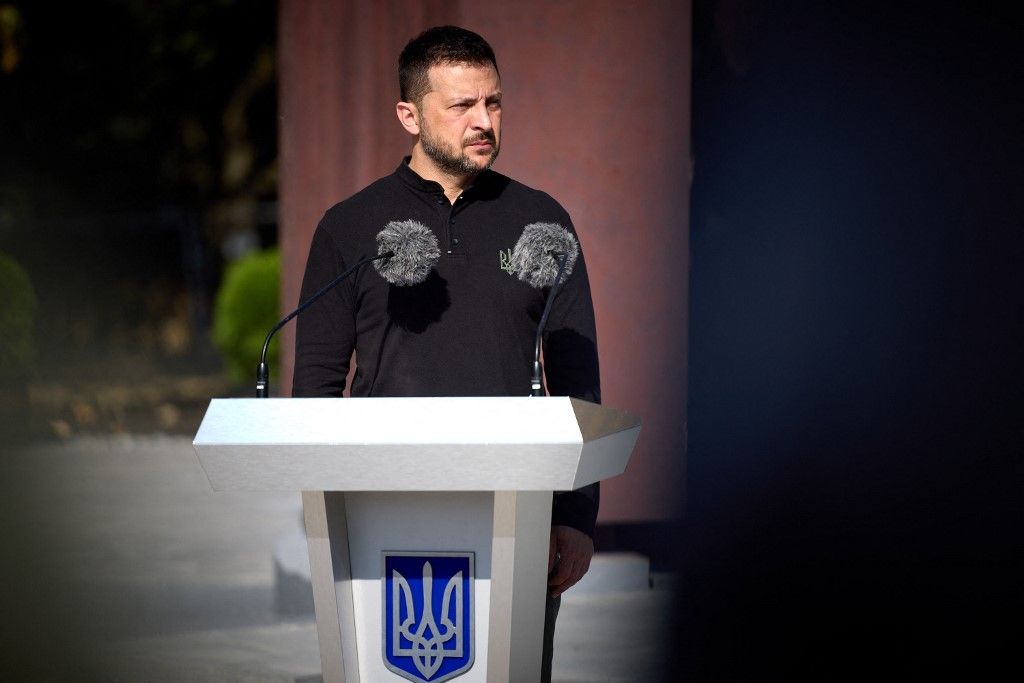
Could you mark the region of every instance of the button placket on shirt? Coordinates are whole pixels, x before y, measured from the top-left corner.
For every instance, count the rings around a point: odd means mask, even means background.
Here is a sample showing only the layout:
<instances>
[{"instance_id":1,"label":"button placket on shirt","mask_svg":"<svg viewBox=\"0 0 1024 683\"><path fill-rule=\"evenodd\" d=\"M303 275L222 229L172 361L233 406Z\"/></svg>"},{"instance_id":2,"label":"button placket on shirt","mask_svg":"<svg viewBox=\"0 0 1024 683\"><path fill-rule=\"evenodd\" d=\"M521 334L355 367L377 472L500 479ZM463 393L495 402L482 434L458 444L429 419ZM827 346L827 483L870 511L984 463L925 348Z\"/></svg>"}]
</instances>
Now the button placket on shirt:
<instances>
[{"instance_id":1,"label":"button placket on shirt","mask_svg":"<svg viewBox=\"0 0 1024 683\"><path fill-rule=\"evenodd\" d=\"M454 248L460 244L460 239L456 234L455 230L457 210L464 205L465 201L464 195L459 195L455 202L451 204L448 219L447 231L448 239L448 244L447 253L452 254Z\"/></svg>"}]
</instances>

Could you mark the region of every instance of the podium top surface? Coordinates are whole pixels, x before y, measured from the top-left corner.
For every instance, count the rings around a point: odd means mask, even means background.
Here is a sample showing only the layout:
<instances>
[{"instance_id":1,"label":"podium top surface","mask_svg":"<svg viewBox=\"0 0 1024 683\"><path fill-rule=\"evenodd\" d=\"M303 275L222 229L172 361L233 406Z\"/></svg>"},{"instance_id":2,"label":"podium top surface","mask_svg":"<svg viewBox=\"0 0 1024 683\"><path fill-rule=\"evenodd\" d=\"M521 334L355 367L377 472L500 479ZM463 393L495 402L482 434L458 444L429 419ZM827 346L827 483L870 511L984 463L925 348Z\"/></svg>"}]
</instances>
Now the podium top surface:
<instances>
[{"instance_id":1,"label":"podium top surface","mask_svg":"<svg viewBox=\"0 0 1024 683\"><path fill-rule=\"evenodd\" d=\"M283 490L569 490L622 472L638 435L639 419L627 413L569 397L447 397L439 398L344 398L212 399L193 444L214 489Z\"/></svg>"}]
</instances>

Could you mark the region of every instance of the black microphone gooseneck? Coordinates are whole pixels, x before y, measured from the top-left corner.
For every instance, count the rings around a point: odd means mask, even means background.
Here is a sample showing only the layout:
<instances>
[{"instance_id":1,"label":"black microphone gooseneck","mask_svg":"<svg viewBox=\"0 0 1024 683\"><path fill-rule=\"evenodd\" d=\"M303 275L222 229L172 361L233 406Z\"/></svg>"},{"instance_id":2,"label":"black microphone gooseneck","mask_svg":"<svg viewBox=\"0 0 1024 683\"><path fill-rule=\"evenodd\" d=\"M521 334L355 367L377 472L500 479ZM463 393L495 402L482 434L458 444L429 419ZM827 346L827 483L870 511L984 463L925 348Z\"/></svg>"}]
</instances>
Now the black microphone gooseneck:
<instances>
[{"instance_id":1,"label":"black microphone gooseneck","mask_svg":"<svg viewBox=\"0 0 1024 683\"><path fill-rule=\"evenodd\" d=\"M546 303L536 334L534 359L532 368L531 387L530 395L535 397L544 396L544 392L542 380L543 372L540 356L542 335L558 288L561 283L568 259L568 254L564 252L548 251L558 264L558 271L549 291Z\"/></svg>"},{"instance_id":2,"label":"black microphone gooseneck","mask_svg":"<svg viewBox=\"0 0 1024 683\"><path fill-rule=\"evenodd\" d=\"M396 256L394 250L363 259L339 275L304 302L287 316L276 324L268 333L263 344L261 355L257 370L256 398L267 398L269 394L269 367L266 361L269 345L274 334L296 316L305 310L347 277L364 265L371 262Z\"/></svg>"},{"instance_id":3,"label":"black microphone gooseneck","mask_svg":"<svg viewBox=\"0 0 1024 683\"><path fill-rule=\"evenodd\" d=\"M558 289L563 280L571 275L575 261L579 255L578 241L572 233L560 224L537 222L526 226L512 251L511 265L520 280L537 289L550 287L541 319L536 332L529 396L544 396L543 369L540 360L542 336Z\"/></svg>"}]
</instances>

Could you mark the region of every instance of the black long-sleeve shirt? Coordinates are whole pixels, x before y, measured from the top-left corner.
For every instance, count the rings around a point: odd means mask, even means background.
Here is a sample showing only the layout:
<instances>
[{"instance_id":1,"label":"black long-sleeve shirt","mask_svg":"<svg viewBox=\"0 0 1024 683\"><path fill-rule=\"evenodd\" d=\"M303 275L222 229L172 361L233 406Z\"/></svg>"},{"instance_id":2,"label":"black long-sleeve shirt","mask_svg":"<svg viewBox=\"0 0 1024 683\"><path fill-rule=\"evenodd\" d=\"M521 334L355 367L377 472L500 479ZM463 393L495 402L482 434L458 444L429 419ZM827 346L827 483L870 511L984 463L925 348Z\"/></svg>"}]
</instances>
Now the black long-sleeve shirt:
<instances>
[{"instance_id":1,"label":"black long-sleeve shirt","mask_svg":"<svg viewBox=\"0 0 1024 683\"><path fill-rule=\"evenodd\" d=\"M303 301L352 264L377 252L376 234L389 222L415 220L435 232L442 253L439 261L424 283L403 288L388 284L371 265L363 268L298 317L293 396L342 396L353 350L357 365L350 393L354 396L488 396L529 395L535 333L548 293L522 282L506 267L510 252L527 224L536 222L557 223L573 231L567 212L549 196L492 171L484 172L452 205L439 184L422 178L409 168L407 158L396 171L328 210L314 233L302 287ZM544 335L545 378L550 395L568 395L599 403L600 391L593 308L585 264L581 252L572 273L557 293ZM554 495L552 523L569 525L593 536L599 488L595 485Z\"/></svg>"}]
</instances>

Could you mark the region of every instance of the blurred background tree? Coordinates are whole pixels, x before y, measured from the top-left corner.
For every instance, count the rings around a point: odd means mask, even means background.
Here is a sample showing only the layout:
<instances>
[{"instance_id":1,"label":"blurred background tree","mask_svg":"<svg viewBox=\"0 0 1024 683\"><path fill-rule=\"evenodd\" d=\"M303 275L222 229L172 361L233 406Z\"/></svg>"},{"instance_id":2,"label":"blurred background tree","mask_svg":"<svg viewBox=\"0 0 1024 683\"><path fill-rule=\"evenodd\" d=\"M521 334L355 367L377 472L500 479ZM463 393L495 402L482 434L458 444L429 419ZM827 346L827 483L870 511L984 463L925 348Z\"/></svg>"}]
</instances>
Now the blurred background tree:
<instances>
[{"instance_id":1,"label":"blurred background tree","mask_svg":"<svg viewBox=\"0 0 1024 683\"><path fill-rule=\"evenodd\" d=\"M276 245L276 3L271 0L127 0L53 4L0 1L0 247L27 271L39 297L36 332L39 367L31 399L67 422L129 429L126 406L102 406L100 384L157 385L163 376L223 376L223 365L210 340L210 309L224 266L248 252ZM170 387L172 397L146 399L154 411L181 398L181 390Z\"/></svg>"},{"instance_id":2,"label":"blurred background tree","mask_svg":"<svg viewBox=\"0 0 1024 683\"><path fill-rule=\"evenodd\" d=\"M278 320L281 261L279 250L273 249L248 254L228 266L215 301L213 324L213 338L224 357L232 377L238 383L254 386L256 372L266 335ZM275 335L268 349L268 361L271 379L279 378L278 366L280 337Z\"/></svg>"}]
</instances>

